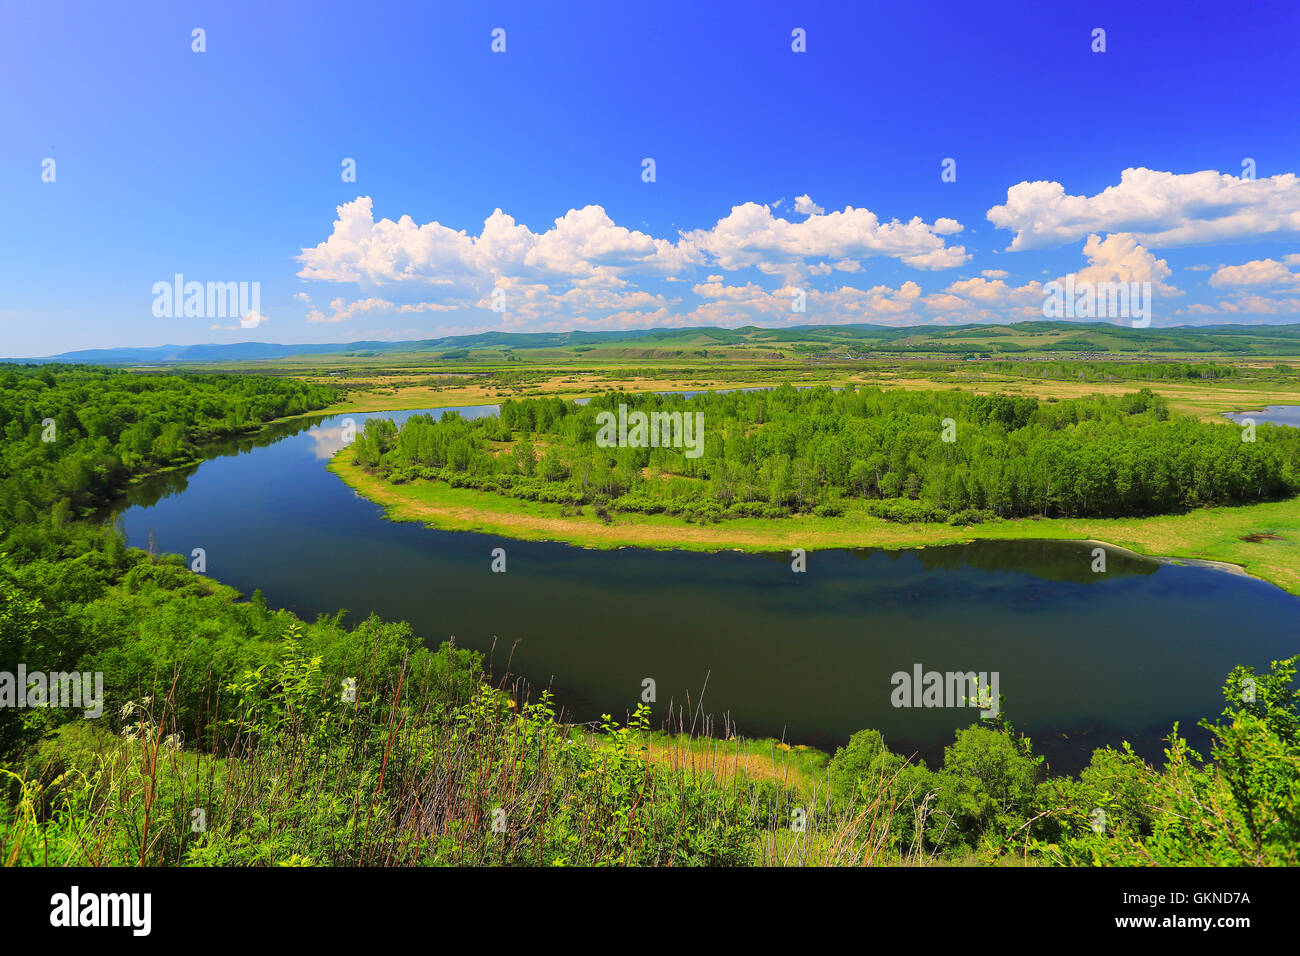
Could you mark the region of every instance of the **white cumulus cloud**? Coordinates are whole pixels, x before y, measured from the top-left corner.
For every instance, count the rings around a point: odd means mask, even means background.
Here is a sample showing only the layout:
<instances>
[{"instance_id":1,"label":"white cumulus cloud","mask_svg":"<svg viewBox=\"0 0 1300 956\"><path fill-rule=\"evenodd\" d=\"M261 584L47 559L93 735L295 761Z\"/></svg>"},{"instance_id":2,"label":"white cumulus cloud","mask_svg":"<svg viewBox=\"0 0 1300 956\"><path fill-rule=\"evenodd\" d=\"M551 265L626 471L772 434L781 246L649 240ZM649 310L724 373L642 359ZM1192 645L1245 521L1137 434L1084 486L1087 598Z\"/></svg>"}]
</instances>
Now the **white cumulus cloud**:
<instances>
[{"instance_id":1,"label":"white cumulus cloud","mask_svg":"<svg viewBox=\"0 0 1300 956\"><path fill-rule=\"evenodd\" d=\"M1210 285L1221 288L1262 287L1281 287L1300 284L1300 273L1290 271L1284 262L1271 259L1264 259L1233 266L1221 266L1209 279ZM1288 256L1284 259L1294 260L1300 266L1300 256Z\"/></svg>"},{"instance_id":2,"label":"white cumulus cloud","mask_svg":"<svg viewBox=\"0 0 1300 956\"><path fill-rule=\"evenodd\" d=\"M986 218L996 226L1016 232L1009 250L1027 250L1061 245L1095 233L1131 233L1145 246L1166 247L1246 239L1266 235L1300 232L1300 177L1290 173L1250 181L1211 170L1181 174L1138 167L1123 170L1120 183L1091 196L1067 194L1062 183L1050 181L1022 182L1007 189L1007 203L989 208Z\"/></svg>"}]
</instances>

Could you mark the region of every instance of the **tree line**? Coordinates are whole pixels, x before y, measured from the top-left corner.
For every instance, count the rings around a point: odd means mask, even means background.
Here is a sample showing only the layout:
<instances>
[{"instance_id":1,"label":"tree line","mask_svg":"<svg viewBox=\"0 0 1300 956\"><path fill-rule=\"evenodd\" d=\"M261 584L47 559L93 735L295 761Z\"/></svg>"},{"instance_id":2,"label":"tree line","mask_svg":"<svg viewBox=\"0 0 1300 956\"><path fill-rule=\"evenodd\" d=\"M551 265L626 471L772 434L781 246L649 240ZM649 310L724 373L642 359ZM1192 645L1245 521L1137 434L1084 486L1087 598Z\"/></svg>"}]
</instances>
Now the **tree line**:
<instances>
[{"instance_id":1,"label":"tree line","mask_svg":"<svg viewBox=\"0 0 1300 956\"><path fill-rule=\"evenodd\" d=\"M54 506L65 516L80 514L105 502L123 487L128 478L198 458L203 443L255 429L272 420L322 408L335 401L339 392L334 388L281 378L227 374L147 374L92 366L48 364L0 366L0 523L23 523Z\"/></svg>"}]
</instances>

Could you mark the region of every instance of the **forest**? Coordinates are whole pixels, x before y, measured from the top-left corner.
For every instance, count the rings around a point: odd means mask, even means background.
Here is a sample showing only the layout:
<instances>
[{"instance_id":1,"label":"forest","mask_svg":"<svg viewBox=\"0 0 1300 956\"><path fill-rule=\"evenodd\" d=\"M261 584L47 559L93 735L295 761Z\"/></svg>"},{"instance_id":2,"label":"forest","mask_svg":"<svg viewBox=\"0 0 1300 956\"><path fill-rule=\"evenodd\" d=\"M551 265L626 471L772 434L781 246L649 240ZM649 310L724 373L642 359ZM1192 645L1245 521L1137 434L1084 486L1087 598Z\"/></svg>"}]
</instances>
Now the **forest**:
<instances>
[{"instance_id":1,"label":"forest","mask_svg":"<svg viewBox=\"0 0 1300 956\"><path fill-rule=\"evenodd\" d=\"M1125 395L1053 400L952 390L909 391L864 387L782 387L695 395L604 393L584 405L553 398L506 400L497 416L466 421L454 413L412 416L400 430L386 419L370 419L353 449L354 462L396 483L428 478L532 500L596 506L615 512L680 515L698 521L811 513L834 517L854 500L884 519L962 523L1027 516L1116 517L1175 513L1206 505L1243 504L1290 496L1300 490L1300 433L1264 423L1251 433L1229 422L1211 423L1170 413L1164 399L1146 387ZM596 440L598 414L621 406L644 412L703 412L705 427L704 453L695 459L676 447L600 447Z\"/></svg>"},{"instance_id":2,"label":"forest","mask_svg":"<svg viewBox=\"0 0 1300 956\"><path fill-rule=\"evenodd\" d=\"M203 443L258 429L268 421L323 408L338 397L335 389L286 379L227 374L213 375L145 374L87 366L49 364L0 366L0 525L28 522L54 505L63 517L79 515L107 500L132 477L198 459Z\"/></svg>"}]
</instances>

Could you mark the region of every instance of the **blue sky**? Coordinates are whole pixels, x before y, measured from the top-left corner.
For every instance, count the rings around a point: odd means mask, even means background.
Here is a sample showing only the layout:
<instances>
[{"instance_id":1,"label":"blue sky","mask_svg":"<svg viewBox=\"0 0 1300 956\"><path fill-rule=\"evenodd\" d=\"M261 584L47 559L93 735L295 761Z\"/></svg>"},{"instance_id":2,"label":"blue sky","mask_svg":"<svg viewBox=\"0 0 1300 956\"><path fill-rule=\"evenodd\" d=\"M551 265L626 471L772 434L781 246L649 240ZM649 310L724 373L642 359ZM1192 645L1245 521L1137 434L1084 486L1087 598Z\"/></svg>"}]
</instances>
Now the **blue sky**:
<instances>
[{"instance_id":1,"label":"blue sky","mask_svg":"<svg viewBox=\"0 0 1300 956\"><path fill-rule=\"evenodd\" d=\"M1041 319L1044 283L1057 279L1152 282L1154 324L1300 321L1300 3L1142 4L912 3L891 4L177 3L10 5L0 16L0 211L0 355L41 355L81 348L240 341L307 342L421 338L462 332L848 322L902 325ZM251 318L157 315L155 287L179 274L188 282L257 282L259 311ZM505 53L492 52L493 29L505 29ZM1105 53L1092 52L1094 28L1105 29ZM793 51L792 30L805 30L806 52ZM343 181L342 162L356 160L356 182ZM941 179L943 160L955 159L955 182ZM205 52L194 52L193 29L204 30ZM654 159L654 182L643 181L644 159Z\"/></svg>"}]
</instances>

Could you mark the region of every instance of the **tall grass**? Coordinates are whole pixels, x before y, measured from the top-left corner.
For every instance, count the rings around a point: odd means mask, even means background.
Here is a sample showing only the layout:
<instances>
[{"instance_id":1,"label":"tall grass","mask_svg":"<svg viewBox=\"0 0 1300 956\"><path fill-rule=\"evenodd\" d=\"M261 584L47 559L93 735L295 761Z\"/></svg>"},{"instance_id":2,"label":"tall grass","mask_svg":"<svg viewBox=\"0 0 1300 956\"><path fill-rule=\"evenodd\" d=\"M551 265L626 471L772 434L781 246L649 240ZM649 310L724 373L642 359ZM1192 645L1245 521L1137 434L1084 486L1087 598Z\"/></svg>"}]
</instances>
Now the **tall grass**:
<instances>
[{"instance_id":1,"label":"tall grass","mask_svg":"<svg viewBox=\"0 0 1300 956\"><path fill-rule=\"evenodd\" d=\"M561 721L548 694L529 702L519 686L437 682L403 664L391 673L374 669L355 675L355 695L344 693L343 675L328 675L299 649L294 626L279 661L214 691L239 701L233 716L207 723L203 741L184 742L175 717L176 680L160 695L143 697L114 714L113 731L73 727L27 779L10 774L14 795L0 810L0 860L9 865L319 865L342 866L484 865L863 865L920 860L919 850L898 845L898 816L908 814L909 795L884 776L850 807L833 807L825 779L775 759L757 774L734 741L715 739L708 721L687 725L681 715L655 736L643 706L623 725L607 717L593 726L570 726Z\"/></svg>"}]
</instances>

